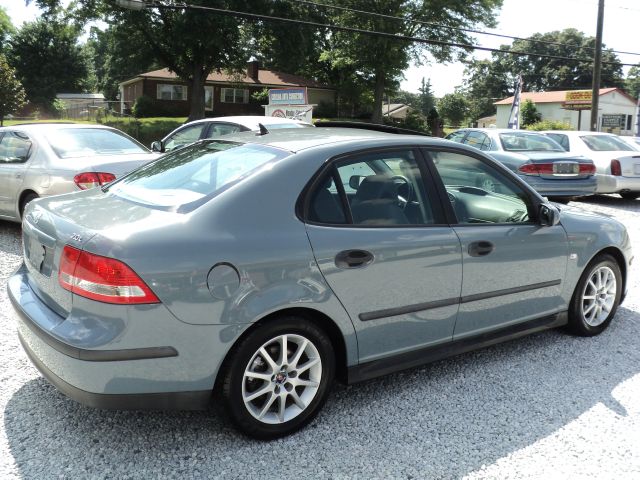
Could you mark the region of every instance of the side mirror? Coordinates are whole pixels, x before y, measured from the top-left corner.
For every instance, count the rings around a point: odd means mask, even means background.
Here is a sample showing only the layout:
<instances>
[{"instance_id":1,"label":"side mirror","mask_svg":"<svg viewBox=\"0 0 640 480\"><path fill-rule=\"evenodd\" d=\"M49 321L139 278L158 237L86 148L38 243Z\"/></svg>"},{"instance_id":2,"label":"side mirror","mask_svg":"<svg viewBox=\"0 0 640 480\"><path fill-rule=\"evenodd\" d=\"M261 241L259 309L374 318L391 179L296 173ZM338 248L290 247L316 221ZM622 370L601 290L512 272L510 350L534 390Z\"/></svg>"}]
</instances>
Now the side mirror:
<instances>
[{"instance_id":1,"label":"side mirror","mask_svg":"<svg viewBox=\"0 0 640 480\"><path fill-rule=\"evenodd\" d=\"M349 182L350 189L357 190L360 185L362 177L358 175L354 175L350 177Z\"/></svg>"},{"instance_id":2,"label":"side mirror","mask_svg":"<svg viewBox=\"0 0 640 480\"><path fill-rule=\"evenodd\" d=\"M162 141L154 141L151 145L151 149L153 152L164 153L165 149L164 145Z\"/></svg>"},{"instance_id":3,"label":"side mirror","mask_svg":"<svg viewBox=\"0 0 640 480\"><path fill-rule=\"evenodd\" d=\"M547 204L541 204L539 208L539 221L542 226L554 226L558 224L560 220L560 214L559 210L555 207L551 205Z\"/></svg>"}]
</instances>

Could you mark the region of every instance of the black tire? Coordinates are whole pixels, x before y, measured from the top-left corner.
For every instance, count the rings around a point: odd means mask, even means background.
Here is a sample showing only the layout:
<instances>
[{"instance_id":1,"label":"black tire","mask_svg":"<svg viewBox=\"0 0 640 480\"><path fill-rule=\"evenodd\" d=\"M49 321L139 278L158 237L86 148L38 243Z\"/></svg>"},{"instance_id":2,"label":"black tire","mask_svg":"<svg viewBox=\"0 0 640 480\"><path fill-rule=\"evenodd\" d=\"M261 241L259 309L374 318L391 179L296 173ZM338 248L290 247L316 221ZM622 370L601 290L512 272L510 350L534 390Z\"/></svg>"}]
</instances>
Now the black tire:
<instances>
[{"instance_id":1,"label":"black tire","mask_svg":"<svg viewBox=\"0 0 640 480\"><path fill-rule=\"evenodd\" d=\"M19 210L20 218L22 219L25 208L28 203L35 199L39 198L39 196L35 193L31 192L27 194L22 198L22 199L19 206Z\"/></svg>"},{"instance_id":2,"label":"black tire","mask_svg":"<svg viewBox=\"0 0 640 480\"><path fill-rule=\"evenodd\" d=\"M622 275L618 262L611 256L606 254L602 254L595 257L592 261L585 269L576 287L570 304L568 330L572 333L579 336L594 336L603 332L610 324L614 316L619 305L623 286L622 283ZM590 306L589 301L582 298L593 291L587 291L587 284L596 271L604 267L609 269L615 277L615 296L608 315L601 321L594 323L587 320L583 311L583 306ZM589 286L589 290L593 290L593 287Z\"/></svg>"},{"instance_id":3,"label":"black tire","mask_svg":"<svg viewBox=\"0 0 640 480\"><path fill-rule=\"evenodd\" d=\"M223 373L222 394L225 410L235 425L245 434L255 438L267 440L287 435L301 428L311 421L322 407L328 395L335 373L335 357L330 339L320 328L304 318L295 316L287 316L268 323L254 330L235 347L226 361ZM250 393L273 385L274 391L280 391L276 380L272 377L271 381L263 380L255 380L261 383L253 390L249 390L251 380L245 380L245 370L253 363L262 358L258 352L263 345L283 335L300 336L309 341L320 355L321 375L317 389L306 407L289 420L278 423L266 423L256 418L244 401L243 388L247 389ZM258 397L255 401L258 410L266 406L272 393L265 393L265 397ZM267 415L275 416L280 400L275 400ZM287 355L289 360L296 356L297 348ZM280 343L274 342L270 348L281 349ZM286 395L285 405L293 400Z\"/></svg>"},{"instance_id":4,"label":"black tire","mask_svg":"<svg viewBox=\"0 0 640 480\"><path fill-rule=\"evenodd\" d=\"M640 192L634 192L628 192L620 193L619 195L624 199L630 200L634 200L640 197Z\"/></svg>"}]
</instances>

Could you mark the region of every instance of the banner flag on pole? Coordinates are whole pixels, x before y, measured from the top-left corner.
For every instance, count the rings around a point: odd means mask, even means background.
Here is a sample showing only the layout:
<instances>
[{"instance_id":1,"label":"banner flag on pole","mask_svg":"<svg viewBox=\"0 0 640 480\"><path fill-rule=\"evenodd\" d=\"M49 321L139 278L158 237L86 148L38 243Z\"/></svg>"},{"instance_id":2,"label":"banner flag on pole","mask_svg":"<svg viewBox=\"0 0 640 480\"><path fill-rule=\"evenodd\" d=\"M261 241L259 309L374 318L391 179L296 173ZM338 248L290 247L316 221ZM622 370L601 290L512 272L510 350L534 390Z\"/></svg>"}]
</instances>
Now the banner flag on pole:
<instances>
[{"instance_id":1,"label":"banner flag on pole","mask_svg":"<svg viewBox=\"0 0 640 480\"><path fill-rule=\"evenodd\" d=\"M522 88L522 77L520 74L516 80L514 98L509 117L507 129L519 129L520 100L520 96Z\"/></svg>"}]
</instances>

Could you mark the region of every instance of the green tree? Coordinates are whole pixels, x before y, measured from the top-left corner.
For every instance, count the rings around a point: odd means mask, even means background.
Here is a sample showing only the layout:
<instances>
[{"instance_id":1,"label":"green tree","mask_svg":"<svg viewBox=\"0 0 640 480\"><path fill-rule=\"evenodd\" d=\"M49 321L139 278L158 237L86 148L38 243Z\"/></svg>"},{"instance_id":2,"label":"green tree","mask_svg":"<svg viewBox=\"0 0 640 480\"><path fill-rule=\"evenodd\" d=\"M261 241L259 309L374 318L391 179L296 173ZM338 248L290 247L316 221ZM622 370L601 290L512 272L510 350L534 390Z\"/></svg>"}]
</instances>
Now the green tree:
<instances>
[{"instance_id":1,"label":"green tree","mask_svg":"<svg viewBox=\"0 0 640 480\"><path fill-rule=\"evenodd\" d=\"M450 125L455 127L460 126L463 121L469 114L469 110L466 98L461 92L456 92L454 93L444 95L438 102L437 110L442 118Z\"/></svg>"},{"instance_id":2,"label":"green tree","mask_svg":"<svg viewBox=\"0 0 640 480\"><path fill-rule=\"evenodd\" d=\"M465 32L444 27L412 22L411 19L424 18L436 24L467 28L479 25L493 26L495 22L495 9L501 6L503 0L450 0L446 2L427 2L411 0L351 0L347 5L352 8L405 19L401 21L386 17L374 17L342 10L330 12L330 22L338 25L397 35L427 39L444 39L454 42L471 42L470 38ZM351 32L333 31L328 39L324 57L332 66L349 67L352 74L373 90L372 121L379 123L382 118L382 105L385 94L392 93L402 74L412 60L417 63L423 62L427 53L437 61L447 61L464 57L466 52L443 45L428 44ZM344 6L344 1L332 0L333 4Z\"/></svg>"},{"instance_id":3,"label":"green tree","mask_svg":"<svg viewBox=\"0 0 640 480\"><path fill-rule=\"evenodd\" d=\"M14 112L23 106L25 102L25 91L15 74L15 70L9 65L5 56L0 53L0 126L2 126L5 116Z\"/></svg>"},{"instance_id":4,"label":"green tree","mask_svg":"<svg viewBox=\"0 0 640 480\"><path fill-rule=\"evenodd\" d=\"M435 107L436 101L435 97L433 93L430 79L424 80L426 79L422 77L421 86L419 89L418 98L418 110L422 113L426 118L434 107Z\"/></svg>"},{"instance_id":5,"label":"green tree","mask_svg":"<svg viewBox=\"0 0 640 480\"><path fill-rule=\"evenodd\" d=\"M4 7L0 6L0 53L6 52L7 47L10 45L9 41L11 37L15 32L15 29L10 18L7 13Z\"/></svg>"},{"instance_id":6,"label":"green tree","mask_svg":"<svg viewBox=\"0 0 640 480\"><path fill-rule=\"evenodd\" d=\"M627 93L633 97L636 98L640 97L640 66L631 67L626 78L624 87Z\"/></svg>"},{"instance_id":7,"label":"green tree","mask_svg":"<svg viewBox=\"0 0 640 480\"><path fill-rule=\"evenodd\" d=\"M523 102L520 113L521 115L521 121L522 127L526 127L542 121L542 115L538 111L535 103L528 99Z\"/></svg>"},{"instance_id":8,"label":"green tree","mask_svg":"<svg viewBox=\"0 0 640 480\"><path fill-rule=\"evenodd\" d=\"M496 110L494 102L513 94L513 87L515 83L515 76L509 72L505 65L501 61L481 60L473 60L468 62L464 74L465 79L461 90L467 98L469 106L469 115L472 120L495 114Z\"/></svg>"},{"instance_id":9,"label":"green tree","mask_svg":"<svg viewBox=\"0 0 640 480\"><path fill-rule=\"evenodd\" d=\"M16 73L24 87L29 101L35 104L39 104L49 107L57 93L70 93L86 91L85 83L89 70L86 56L78 42L79 35L81 31L78 27L64 23L60 19L42 18L33 22L25 23L19 31L11 39L10 63L16 68Z\"/></svg>"}]
</instances>

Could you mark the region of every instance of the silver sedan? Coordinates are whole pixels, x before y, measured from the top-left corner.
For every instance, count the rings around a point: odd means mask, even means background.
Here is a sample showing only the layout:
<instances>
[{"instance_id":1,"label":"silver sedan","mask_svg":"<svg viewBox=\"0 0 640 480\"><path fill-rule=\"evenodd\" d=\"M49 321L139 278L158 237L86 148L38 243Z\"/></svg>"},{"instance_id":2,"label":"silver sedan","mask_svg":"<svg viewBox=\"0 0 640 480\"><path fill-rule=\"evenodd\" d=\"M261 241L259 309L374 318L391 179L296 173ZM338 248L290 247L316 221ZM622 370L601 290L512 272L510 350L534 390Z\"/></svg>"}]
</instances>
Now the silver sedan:
<instances>
[{"instance_id":1,"label":"silver sedan","mask_svg":"<svg viewBox=\"0 0 640 480\"><path fill-rule=\"evenodd\" d=\"M109 183L124 174L158 157L132 138L114 128L98 125L53 123L49 124L29 124L0 128L0 219L20 221L26 204L36 198L82 190Z\"/></svg>"}]
</instances>

